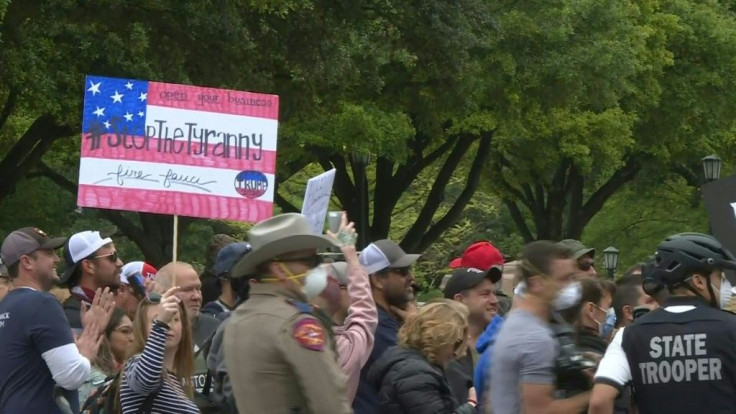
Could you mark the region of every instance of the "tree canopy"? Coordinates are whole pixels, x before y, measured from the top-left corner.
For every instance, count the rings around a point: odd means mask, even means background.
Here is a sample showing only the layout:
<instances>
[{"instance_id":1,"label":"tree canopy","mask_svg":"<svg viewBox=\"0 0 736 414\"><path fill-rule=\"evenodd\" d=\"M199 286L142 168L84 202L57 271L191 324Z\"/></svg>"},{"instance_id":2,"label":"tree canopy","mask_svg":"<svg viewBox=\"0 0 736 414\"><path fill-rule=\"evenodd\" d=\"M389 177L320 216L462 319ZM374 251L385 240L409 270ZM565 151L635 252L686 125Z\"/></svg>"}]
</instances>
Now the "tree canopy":
<instances>
[{"instance_id":1,"label":"tree canopy","mask_svg":"<svg viewBox=\"0 0 736 414\"><path fill-rule=\"evenodd\" d=\"M585 227L611 197L626 184L646 174L649 180L661 180L689 165L699 166L700 158L715 150L725 151L731 148L734 117L734 57L736 50L733 13L717 2L694 3L687 1L644 2L612 1L557 1L544 4L509 2L500 2L490 69L498 81L489 95L501 120L487 175L509 210L524 240L580 238Z\"/></svg>"},{"instance_id":2,"label":"tree canopy","mask_svg":"<svg viewBox=\"0 0 736 414\"><path fill-rule=\"evenodd\" d=\"M126 1L0 0L0 212L0 234L23 225L45 226L55 233L109 226L121 239L135 244L125 248L160 266L172 256L172 217L107 210L75 212L84 74L134 78L272 93L281 96L276 211L299 211L305 180L324 170L337 169L332 208L344 208L356 222L365 215L367 241L388 237L399 241L407 251L426 252L436 270L475 239L489 238L513 255L523 242L538 239L584 238L599 244L628 228L647 210L641 205L634 215L627 206L643 197L661 197L664 182L670 198L699 186L700 157L710 153L729 154L734 147L736 27L732 3L667 0L440 1L363 0L349 3L312 0L237 0L223 3L158 0ZM248 225L183 218L179 223L187 258L194 261L202 240L219 231L242 235ZM683 217L692 217L691 226L699 227L703 216L683 205ZM644 239L629 250L645 251Z\"/></svg>"}]
</instances>

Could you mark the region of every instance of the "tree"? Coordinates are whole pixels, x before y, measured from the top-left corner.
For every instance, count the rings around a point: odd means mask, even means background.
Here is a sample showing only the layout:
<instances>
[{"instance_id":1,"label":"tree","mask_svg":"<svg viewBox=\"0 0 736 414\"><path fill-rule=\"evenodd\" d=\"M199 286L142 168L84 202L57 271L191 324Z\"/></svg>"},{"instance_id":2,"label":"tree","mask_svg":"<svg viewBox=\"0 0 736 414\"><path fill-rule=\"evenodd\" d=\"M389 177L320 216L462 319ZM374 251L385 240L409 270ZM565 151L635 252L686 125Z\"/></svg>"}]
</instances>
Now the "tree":
<instances>
[{"instance_id":1,"label":"tree","mask_svg":"<svg viewBox=\"0 0 736 414\"><path fill-rule=\"evenodd\" d=\"M685 232L708 232L707 214L700 198L696 197L694 201L700 201L693 204L694 195L701 196L679 176L659 182L657 186L638 187L630 184L613 196L597 216L593 219L583 235L587 244L600 250L613 244L620 252L617 276L623 275L626 270L637 263L645 260L654 253L658 244L670 235ZM601 254L598 254L599 274L604 271Z\"/></svg>"},{"instance_id":2,"label":"tree","mask_svg":"<svg viewBox=\"0 0 736 414\"><path fill-rule=\"evenodd\" d=\"M502 2L495 30L497 34L489 71L498 75L498 81L492 92L501 122L487 176L504 202L524 240L580 238L585 227L615 193L638 177L657 182L693 158L697 159L730 140L734 117L733 88L726 87L734 82L734 22L732 13L717 3L694 4L686 1L640 2L555 1L538 4Z\"/></svg>"},{"instance_id":3,"label":"tree","mask_svg":"<svg viewBox=\"0 0 736 414\"><path fill-rule=\"evenodd\" d=\"M290 160L317 160L325 170L336 168L335 194L352 218L359 222L369 213L371 219L368 225L359 227L359 232L366 233L368 241L388 237L392 228L392 219L401 198L407 194L420 175L438 164L431 190L418 206L416 222L402 235L393 235L407 251L421 252L426 249L447 229L455 223L477 188L482 168L488 158L495 129L492 117L483 112L479 104L478 85L481 73L476 59L485 52L487 42L485 31L489 21L487 8L483 2L466 0L459 2L396 2L385 8L363 9L361 21L369 23L369 32L380 24L376 45L390 45L377 53L386 56L370 80L322 113L286 126L281 138L298 143L296 151L284 155ZM468 162L470 166L463 190L452 201L444 197L448 183L463 162ZM351 154L372 154L373 164L367 168L372 184L368 189L359 181L364 169ZM293 211L298 209L283 194L276 200L283 211ZM369 191L372 196L370 200L370 213L360 200L367 200ZM438 214L444 204L450 204L450 208Z\"/></svg>"},{"instance_id":4,"label":"tree","mask_svg":"<svg viewBox=\"0 0 736 414\"><path fill-rule=\"evenodd\" d=\"M336 191L355 216L355 203L344 155L346 144L353 150L381 148L375 154L381 173L375 198L374 233L381 236L389 232L392 207L421 171L441 159L445 164L445 174L459 164L465 154L480 143L475 165L483 165L493 129L480 123L470 124L467 116L473 107L471 75L474 69L470 53L481 44L482 13L478 13L479 1L417 3L364 1L360 6L309 1L256 2L243 0L220 5L173 1L112 2L85 4L83 8L62 0L50 1L11 2L0 28L5 47L0 52L0 93L4 100L0 129L0 148L7 149L0 166L4 179L0 187L0 202L14 191L15 185L25 177L44 177L74 194L79 140L72 134L79 129L81 79L87 73L273 92L281 95L282 126L278 180L282 183L315 159L324 165L335 162L340 170ZM139 246L149 260L158 264L170 255L170 217L101 211L99 216L111 221ZM448 175L441 176L420 221L410 234L412 248L421 249L454 221L477 184L478 166L455 208L436 223L432 223ZM108 25L122 16L133 22L128 25ZM327 145L325 137L351 130ZM349 123L358 120L367 128L360 131ZM191 222L183 219L181 224L185 229Z\"/></svg>"}]
</instances>

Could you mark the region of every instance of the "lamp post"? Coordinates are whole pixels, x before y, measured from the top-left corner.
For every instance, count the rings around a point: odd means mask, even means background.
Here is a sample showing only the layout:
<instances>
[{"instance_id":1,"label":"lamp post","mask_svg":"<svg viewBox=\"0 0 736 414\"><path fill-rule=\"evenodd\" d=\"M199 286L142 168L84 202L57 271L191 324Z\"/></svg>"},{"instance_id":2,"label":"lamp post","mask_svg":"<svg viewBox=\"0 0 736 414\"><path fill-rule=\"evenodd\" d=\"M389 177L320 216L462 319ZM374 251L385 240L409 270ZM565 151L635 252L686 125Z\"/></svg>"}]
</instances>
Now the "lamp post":
<instances>
[{"instance_id":1,"label":"lamp post","mask_svg":"<svg viewBox=\"0 0 736 414\"><path fill-rule=\"evenodd\" d=\"M704 170L704 174L706 182L717 181L720 177L722 160L720 158L714 155L710 155L705 157L701 159L703 166Z\"/></svg>"},{"instance_id":2,"label":"lamp post","mask_svg":"<svg viewBox=\"0 0 736 414\"><path fill-rule=\"evenodd\" d=\"M358 237L359 249L363 249L367 245L368 219L368 213L369 209L368 202L368 183L366 173L366 167L370 164L371 158L370 153L361 152L351 154L351 161L354 167L355 187L357 192L358 212L359 216L358 221Z\"/></svg>"},{"instance_id":3,"label":"lamp post","mask_svg":"<svg viewBox=\"0 0 736 414\"><path fill-rule=\"evenodd\" d=\"M603 250L603 255L604 267L608 270L608 279L613 279L616 270L618 265L619 252L620 251L613 246L610 246Z\"/></svg>"},{"instance_id":4,"label":"lamp post","mask_svg":"<svg viewBox=\"0 0 736 414\"><path fill-rule=\"evenodd\" d=\"M705 181L706 183L718 180L720 177L721 170L721 166L722 162L720 158L715 155L710 155L705 157L701 160L703 165ZM709 218L709 234L713 234L711 222Z\"/></svg>"}]
</instances>

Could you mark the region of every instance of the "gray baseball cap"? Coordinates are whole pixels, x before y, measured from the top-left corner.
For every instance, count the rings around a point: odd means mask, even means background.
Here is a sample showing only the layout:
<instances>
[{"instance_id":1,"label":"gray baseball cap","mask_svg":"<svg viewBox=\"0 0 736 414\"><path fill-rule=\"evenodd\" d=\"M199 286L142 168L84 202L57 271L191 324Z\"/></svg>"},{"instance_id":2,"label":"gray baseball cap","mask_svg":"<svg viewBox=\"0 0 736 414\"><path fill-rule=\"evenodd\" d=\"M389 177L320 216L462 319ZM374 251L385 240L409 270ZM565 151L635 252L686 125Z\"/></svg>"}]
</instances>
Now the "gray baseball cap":
<instances>
[{"instance_id":1,"label":"gray baseball cap","mask_svg":"<svg viewBox=\"0 0 736 414\"><path fill-rule=\"evenodd\" d=\"M367 272L371 274L387 268L402 268L411 266L422 256L418 254L408 254L396 243L386 239L373 242L361 251L359 258L360 263L365 267Z\"/></svg>"},{"instance_id":2,"label":"gray baseball cap","mask_svg":"<svg viewBox=\"0 0 736 414\"><path fill-rule=\"evenodd\" d=\"M57 249L63 246L67 239L66 237L55 238L51 238L44 232L38 228L30 227L25 227L14 231L6 237L0 249L0 255L5 266L11 266L18 262L22 256L27 255L41 249Z\"/></svg>"},{"instance_id":3,"label":"gray baseball cap","mask_svg":"<svg viewBox=\"0 0 736 414\"><path fill-rule=\"evenodd\" d=\"M324 265L329 273L336 277L338 281L341 285L348 285L348 264L342 260L337 262L328 263L324 264Z\"/></svg>"},{"instance_id":4,"label":"gray baseball cap","mask_svg":"<svg viewBox=\"0 0 736 414\"><path fill-rule=\"evenodd\" d=\"M595 255L595 248L589 248L584 245L580 241L572 239L566 239L556 243L559 245L564 246L570 249L573 253L573 258L577 260L578 259L583 256L588 255L593 259Z\"/></svg>"}]
</instances>

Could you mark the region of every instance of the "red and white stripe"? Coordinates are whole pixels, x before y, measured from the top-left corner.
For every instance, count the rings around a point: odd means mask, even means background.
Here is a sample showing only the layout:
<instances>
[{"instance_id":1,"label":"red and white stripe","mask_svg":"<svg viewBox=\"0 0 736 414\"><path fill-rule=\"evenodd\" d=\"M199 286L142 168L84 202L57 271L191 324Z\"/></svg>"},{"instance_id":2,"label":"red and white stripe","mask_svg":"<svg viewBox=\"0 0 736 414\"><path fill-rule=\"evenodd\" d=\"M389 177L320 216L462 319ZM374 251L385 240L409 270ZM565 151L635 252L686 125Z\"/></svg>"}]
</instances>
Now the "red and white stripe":
<instances>
[{"instance_id":1,"label":"red and white stripe","mask_svg":"<svg viewBox=\"0 0 736 414\"><path fill-rule=\"evenodd\" d=\"M272 216L276 166L278 96L235 91L149 82L146 130L150 137L140 136L128 137L127 145L108 146L119 139L115 134L102 135L99 148L93 150L83 134L78 199L79 206L253 222L259 221ZM258 171L264 174L269 186L262 196L252 200L241 195L235 190L235 177L242 171ZM206 147L208 155L194 155L205 146L194 136L188 138L193 128L202 137L202 130L208 130ZM231 144L228 153L229 157L214 156L213 152L223 153L225 139ZM243 149L238 155L234 144L243 135ZM173 173L184 180L166 180ZM187 101L174 99L174 95L180 97L187 95ZM166 145L168 151L158 151ZM258 146L252 141L255 134Z\"/></svg>"}]
</instances>

